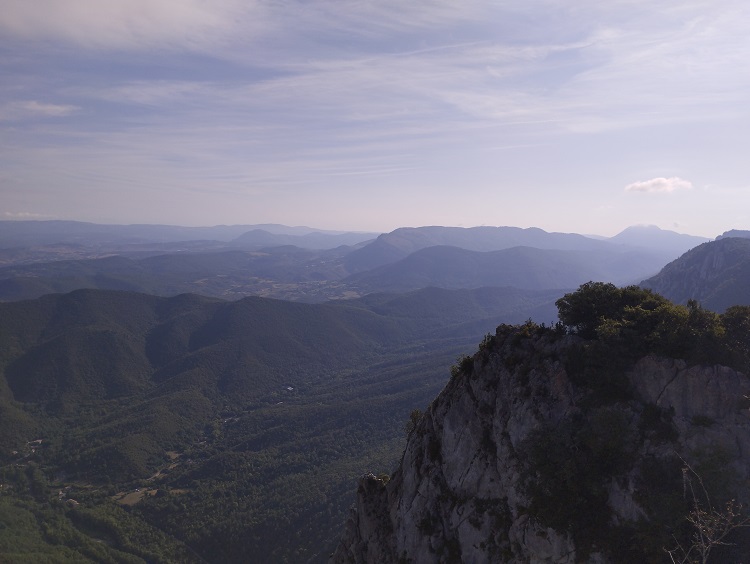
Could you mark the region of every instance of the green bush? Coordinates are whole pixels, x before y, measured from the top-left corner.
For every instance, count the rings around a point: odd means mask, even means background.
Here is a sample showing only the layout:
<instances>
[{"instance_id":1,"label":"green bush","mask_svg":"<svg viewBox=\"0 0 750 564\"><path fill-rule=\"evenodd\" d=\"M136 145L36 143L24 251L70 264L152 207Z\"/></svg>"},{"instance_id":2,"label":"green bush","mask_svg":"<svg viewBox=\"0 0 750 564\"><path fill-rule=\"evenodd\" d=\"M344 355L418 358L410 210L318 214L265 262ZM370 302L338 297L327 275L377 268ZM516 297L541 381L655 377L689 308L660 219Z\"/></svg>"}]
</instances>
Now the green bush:
<instances>
[{"instance_id":1,"label":"green bush","mask_svg":"<svg viewBox=\"0 0 750 564\"><path fill-rule=\"evenodd\" d=\"M690 300L686 306L672 304L664 297L636 286L620 288L608 283L589 282L556 301L560 320L571 333L600 344L602 355L616 361L627 363L650 353L683 359L692 364L725 364L742 371L750 370L750 306L737 306L730 308L723 314L717 314L703 308L697 302Z\"/></svg>"}]
</instances>

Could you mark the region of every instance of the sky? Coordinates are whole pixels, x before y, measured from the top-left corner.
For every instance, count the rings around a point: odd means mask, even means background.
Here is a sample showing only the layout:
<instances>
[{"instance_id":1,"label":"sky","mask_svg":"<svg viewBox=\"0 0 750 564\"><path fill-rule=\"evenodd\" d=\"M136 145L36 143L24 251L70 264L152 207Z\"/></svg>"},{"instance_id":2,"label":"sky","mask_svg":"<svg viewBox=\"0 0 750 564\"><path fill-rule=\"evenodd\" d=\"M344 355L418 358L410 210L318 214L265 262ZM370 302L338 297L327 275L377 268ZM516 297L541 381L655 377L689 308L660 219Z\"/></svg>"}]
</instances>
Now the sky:
<instances>
[{"instance_id":1,"label":"sky","mask_svg":"<svg viewBox=\"0 0 750 564\"><path fill-rule=\"evenodd\" d=\"M631 225L644 224L710 238L730 229L750 229L750 4L744 0L572 0L419 0L0 0L0 219L67 219L101 223L197 225L280 223L338 230L387 232L401 226L442 225L457 226L502 225L611 236Z\"/></svg>"}]
</instances>

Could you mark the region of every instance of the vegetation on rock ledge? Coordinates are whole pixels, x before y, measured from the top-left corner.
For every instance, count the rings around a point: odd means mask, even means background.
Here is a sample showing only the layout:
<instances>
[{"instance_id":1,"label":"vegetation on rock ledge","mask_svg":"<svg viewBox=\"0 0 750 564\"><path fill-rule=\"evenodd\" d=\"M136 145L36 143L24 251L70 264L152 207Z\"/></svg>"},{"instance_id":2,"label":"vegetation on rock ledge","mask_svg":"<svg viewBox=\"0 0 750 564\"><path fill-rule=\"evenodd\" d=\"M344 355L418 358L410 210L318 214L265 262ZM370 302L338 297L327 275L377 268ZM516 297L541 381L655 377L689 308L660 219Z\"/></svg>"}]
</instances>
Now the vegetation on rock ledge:
<instances>
[{"instance_id":1,"label":"vegetation on rock ledge","mask_svg":"<svg viewBox=\"0 0 750 564\"><path fill-rule=\"evenodd\" d=\"M689 301L686 306L676 305L660 295L637 286L617 287L611 283L590 282L583 285L575 292L567 294L557 301L560 321L572 332L588 340L594 340L606 347L608 354L632 360L648 354L656 354L685 360L691 364L722 364L746 373L750 368L750 306L732 306L721 315L705 309L694 301Z\"/></svg>"}]
</instances>

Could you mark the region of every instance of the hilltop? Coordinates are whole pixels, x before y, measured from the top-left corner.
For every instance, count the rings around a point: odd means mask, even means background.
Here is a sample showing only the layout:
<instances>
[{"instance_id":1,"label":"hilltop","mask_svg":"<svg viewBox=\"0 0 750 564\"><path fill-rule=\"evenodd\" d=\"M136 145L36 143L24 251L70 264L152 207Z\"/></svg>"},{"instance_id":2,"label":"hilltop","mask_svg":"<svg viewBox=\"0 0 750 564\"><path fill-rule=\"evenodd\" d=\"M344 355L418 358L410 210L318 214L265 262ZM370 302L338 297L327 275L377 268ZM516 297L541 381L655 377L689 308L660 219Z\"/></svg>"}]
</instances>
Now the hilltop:
<instances>
[{"instance_id":1,"label":"hilltop","mask_svg":"<svg viewBox=\"0 0 750 564\"><path fill-rule=\"evenodd\" d=\"M632 286L620 289L610 284L590 283L558 300L561 323L549 328L531 322L518 326L503 325L484 339L475 355L465 357L455 368L450 382L424 413L413 411L413 424L402 460L393 474L367 475L360 480L356 504L332 562L387 562L667 562L670 549L679 561L694 541L695 529L687 519L715 511L726 519L731 536L721 539L703 530L715 561L737 562L750 551L750 534L741 525L750 521L740 504L750 504L750 417L747 400L750 390L750 307L733 307L721 316L694 305L676 306L658 295Z\"/></svg>"}]
</instances>

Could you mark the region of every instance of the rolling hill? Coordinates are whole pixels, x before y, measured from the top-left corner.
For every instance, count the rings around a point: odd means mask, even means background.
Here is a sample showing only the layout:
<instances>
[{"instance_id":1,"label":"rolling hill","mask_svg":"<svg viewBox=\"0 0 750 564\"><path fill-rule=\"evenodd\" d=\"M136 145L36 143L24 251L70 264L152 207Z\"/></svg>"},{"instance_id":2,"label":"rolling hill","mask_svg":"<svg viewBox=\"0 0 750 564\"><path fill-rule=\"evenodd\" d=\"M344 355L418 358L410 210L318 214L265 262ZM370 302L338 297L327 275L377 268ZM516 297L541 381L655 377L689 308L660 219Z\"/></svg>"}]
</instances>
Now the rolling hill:
<instances>
[{"instance_id":1,"label":"rolling hill","mask_svg":"<svg viewBox=\"0 0 750 564\"><path fill-rule=\"evenodd\" d=\"M0 268L0 300L7 301L36 298L49 293L69 292L81 288L134 291L169 296L190 292L222 298L236 299L249 295L302 299L306 301L321 301L338 295L337 281L345 275L340 265L340 258L348 252L347 248L320 251L283 246L258 251L228 250L209 252L177 252L137 258L119 255L93 259L36 262Z\"/></svg>"},{"instance_id":2,"label":"rolling hill","mask_svg":"<svg viewBox=\"0 0 750 564\"><path fill-rule=\"evenodd\" d=\"M415 252L396 262L347 277L343 282L363 293L375 291L406 291L432 285L445 288L476 288L486 286L513 286L536 290L568 287L575 287L589 280L605 280L620 284L635 283L650 272L656 272L663 263L660 258L650 254L636 251L614 253L605 250L585 251L566 251L525 247L515 247L498 251L484 252L471 251L455 247L433 246Z\"/></svg>"}]
</instances>

